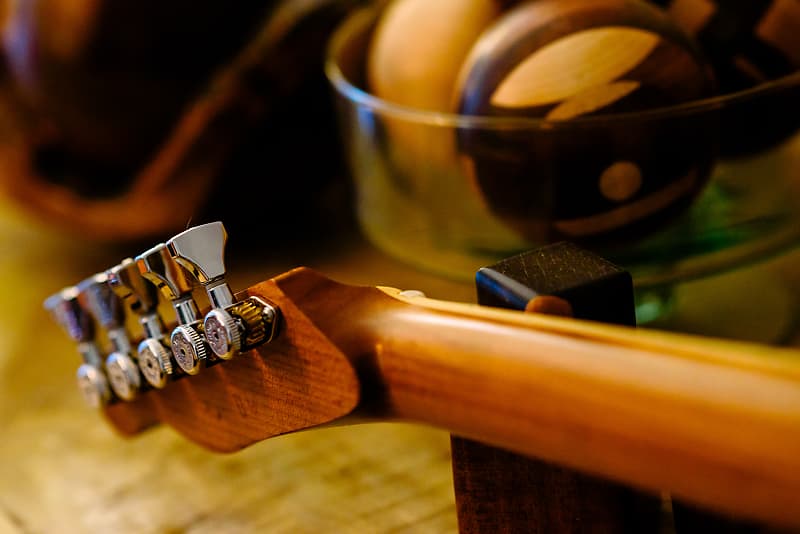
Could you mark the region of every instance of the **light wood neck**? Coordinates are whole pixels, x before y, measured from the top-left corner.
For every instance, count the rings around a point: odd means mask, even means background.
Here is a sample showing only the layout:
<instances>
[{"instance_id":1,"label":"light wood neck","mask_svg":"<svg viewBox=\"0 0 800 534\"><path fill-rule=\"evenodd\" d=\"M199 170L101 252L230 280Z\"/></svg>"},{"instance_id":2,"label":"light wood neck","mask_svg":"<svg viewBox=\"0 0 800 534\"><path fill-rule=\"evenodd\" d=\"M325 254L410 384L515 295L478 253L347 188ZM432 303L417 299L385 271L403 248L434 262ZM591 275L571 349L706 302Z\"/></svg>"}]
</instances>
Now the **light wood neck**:
<instances>
[{"instance_id":1,"label":"light wood neck","mask_svg":"<svg viewBox=\"0 0 800 534\"><path fill-rule=\"evenodd\" d=\"M354 418L412 421L440 427L453 433L597 474L657 492L664 491L730 513L787 524L800 524L800 365L796 352L617 327L423 299L402 299L395 290L344 286L302 268L250 288L247 292L278 304L284 317L280 335L272 344L143 396L139 402L113 405L106 412L122 431L134 432L158 419L169 423L194 441L216 450L231 451L275 435Z\"/></svg>"}]
</instances>

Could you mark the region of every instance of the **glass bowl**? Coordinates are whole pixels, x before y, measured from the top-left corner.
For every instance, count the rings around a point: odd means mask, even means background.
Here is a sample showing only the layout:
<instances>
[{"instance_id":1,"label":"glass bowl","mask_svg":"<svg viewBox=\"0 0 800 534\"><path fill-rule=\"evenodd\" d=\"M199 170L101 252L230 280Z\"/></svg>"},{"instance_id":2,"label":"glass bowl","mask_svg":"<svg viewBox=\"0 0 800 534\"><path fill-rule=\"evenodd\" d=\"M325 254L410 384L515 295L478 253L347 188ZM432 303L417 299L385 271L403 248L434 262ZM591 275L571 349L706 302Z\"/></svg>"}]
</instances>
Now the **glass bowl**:
<instances>
[{"instance_id":1,"label":"glass bowl","mask_svg":"<svg viewBox=\"0 0 800 534\"><path fill-rule=\"evenodd\" d=\"M353 14L337 31L329 46L325 71L335 91L344 142L356 189L358 218L367 237L380 248L409 263L456 279L472 279L477 268L554 239L568 239L585 245L631 271L638 289L663 288L677 281L706 276L793 246L800 236L800 82L800 73L739 93L643 112L596 116L560 123L522 117L487 117L456 115L408 108L379 99L365 89L365 56L377 15L372 9ZM582 181L569 174L571 161L630 146L633 139L659 163L648 171L656 174L669 167L673 181L661 180L636 204L613 208L613 202L599 215L587 207L603 188L603 174ZM502 162L482 160L464 148L472 139L485 140L487 144L528 137L552 149L578 139L573 153L547 152L538 162L544 183L553 184L534 202L526 204L530 217L515 206L517 197L536 196L538 191L505 179ZM494 172L501 185L494 189L479 179L482 164ZM733 145L744 138L764 141L749 153ZM559 199L566 207L548 207L546 200ZM725 156L725 147L732 147L737 156Z\"/></svg>"}]
</instances>

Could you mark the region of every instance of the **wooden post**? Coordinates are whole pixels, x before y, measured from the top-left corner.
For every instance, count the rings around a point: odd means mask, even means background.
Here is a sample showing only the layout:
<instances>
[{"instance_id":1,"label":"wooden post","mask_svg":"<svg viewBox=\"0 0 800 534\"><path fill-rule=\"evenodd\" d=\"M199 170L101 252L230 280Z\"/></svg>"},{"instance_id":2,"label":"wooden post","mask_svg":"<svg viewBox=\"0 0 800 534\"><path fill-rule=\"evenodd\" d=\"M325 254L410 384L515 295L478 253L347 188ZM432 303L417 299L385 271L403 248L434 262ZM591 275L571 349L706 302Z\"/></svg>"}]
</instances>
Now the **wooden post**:
<instances>
[{"instance_id":1,"label":"wooden post","mask_svg":"<svg viewBox=\"0 0 800 534\"><path fill-rule=\"evenodd\" d=\"M657 532L660 527L661 509L659 496L641 493L615 483L455 436L451 436L453 472L459 528L462 533L578 533L582 532L639 533ZM635 325L632 282L629 274L599 257L567 243L558 243L508 259L478 272L476 279L479 304L562 315L626 325Z\"/></svg>"}]
</instances>

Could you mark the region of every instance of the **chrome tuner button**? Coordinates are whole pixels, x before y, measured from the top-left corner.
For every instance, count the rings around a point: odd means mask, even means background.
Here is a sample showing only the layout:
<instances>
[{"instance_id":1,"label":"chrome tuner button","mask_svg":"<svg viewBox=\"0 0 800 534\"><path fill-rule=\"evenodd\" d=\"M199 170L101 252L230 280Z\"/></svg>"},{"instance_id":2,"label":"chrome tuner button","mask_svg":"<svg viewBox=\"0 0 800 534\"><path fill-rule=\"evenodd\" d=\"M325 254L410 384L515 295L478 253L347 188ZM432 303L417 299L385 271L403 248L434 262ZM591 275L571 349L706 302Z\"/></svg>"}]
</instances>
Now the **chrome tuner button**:
<instances>
[{"instance_id":1,"label":"chrome tuner button","mask_svg":"<svg viewBox=\"0 0 800 534\"><path fill-rule=\"evenodd\" d=\"M205 316L204 323L204 330L207 342L216 356L224 360L229 360L239 353L242 347L242 327L237 319L225 310L221 309L213 309Z\"/></svg>"},{"instance_id":2,"label":"chrome tuner button","mask_svg":"<svg viewBox=\"0 0 800 534\"><path fill-rule=\"evenodd\" d=\"M180 325L174 329L171 335L171 346L174 358L183 371L190 375L195 375L199 373L207 359L206 345L202 337L192 325Z\"/></svg>"},{"instance_id":3,"label":"chrome tuner button","mask_svg":"<svg viewBox=\"0 0 800 534\"><path fill-rule=\"evenodd\" d=\"M120 399L128 401L133 400L137 395L141 386L141 382L138 367L134 361L129 355L119 352L115 352L110 354L106 360L105 366L111 385L112 390Z\"/></svg>"},{"instance_id":4,"label":"chrome tuner button","mask_svg":"<svg viewBox=\"0 0 800 534\"><path fill-rule=\"evenodd\" d=\"M191 228L175 236L166 242L170 256L177 263L181 265L205 288L212 309L204 318L204 332L206 339L214 354L221 359L229 360L241 352L271 340L274 334L278 308L267 304L254 297L238 302L225 279L226 272L224 254L227 238L227 232L221 222L213 222Z\"/></svg>"},{"instance_id":5,"label":"chrome tuner button","mask_svg":"<svg viewBox=\"0 0 800 534\"><path fill-rule=\"evenodd\" d=\"M91 365L83 364L78 369L76 377L78 386L87 405L97 408L105 404L110 400L111 394L108 383L103 372Z\"/></svg>"},{"instance_id":6,"label":"chrome tuner button","mask_svg":"<svg viewBox=\"0 0 800 534\"><path fill-rule=\"evenodd\" d=\"M138 355L139 367L143 375L149 384L156 388L162 389L167 385L169 378L173 371L173 367L170 358L170 353L161 342L153 338L148 338L141 342L138 347Z\"/></svg>"}]
</instances>

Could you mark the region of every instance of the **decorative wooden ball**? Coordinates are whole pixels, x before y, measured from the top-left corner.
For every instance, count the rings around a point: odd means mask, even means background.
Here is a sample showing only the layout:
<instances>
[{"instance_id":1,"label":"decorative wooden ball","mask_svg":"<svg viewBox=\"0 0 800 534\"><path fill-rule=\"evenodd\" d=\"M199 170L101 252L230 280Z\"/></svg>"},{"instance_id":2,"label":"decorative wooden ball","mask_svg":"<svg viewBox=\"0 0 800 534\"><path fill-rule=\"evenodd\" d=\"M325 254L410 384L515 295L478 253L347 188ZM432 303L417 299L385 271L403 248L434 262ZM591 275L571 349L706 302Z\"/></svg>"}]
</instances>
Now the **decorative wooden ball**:
<instances>
[{"instance_id":1,"label":"decorative wooden ball","mask_svg":"<svg viewBox=\"0 0 800 534\"><path fill-rule=\"evenodd\" d=\"M667 9L674 20L694 37L714 67L723 94L733 93L779 79L800 71L800 0L770 0L743 2L724 0L651 0ZM722 151L728 155L740 155L759 151L779 143L800 128L800 92L795 88L766 91L764 95L753 97L724 110L722 131L723 135Z\"/></svg>"},{"instance_id":2,"label":"decorative wooden ball","mask_svg":"<svg viewBox=\"0 0 800 534\"><path fill-rule=\"evenodd\" d=\"M513 0L393 0L381 11L371 39L366 61L366 77L370 92L385 101L417 110L436 112L452 112L454 104L452 100L453 90L460 67L477 37L501 12L504 5ZM419 165L442 169L456 167L452 134L449 130L420 124L391 114L381 116L379 135L384 138L385 156L393 169L390 177L395 188L418 199L428 196L427 191L433 184L419 172Z\"/></svg>"},{"instance_id":3,"label":"decorative wooden ball","mask_svg":"<svg viewBox=\"0 0 800 534\"><path fill-rule=\"evenodd\" d=\"M367 78L372 93L384 100L418 109L447 112L452 106L452 91L460 67L477 37L500 13L507 0L393 0L384 10L375 30L367 61Z\"/></svg>"},{"instance_id":4,"label":"decorative wooden ball","mask_svg":"<svg viewBox=\"0 0 800 534\"><path fill-rule=\"evenodd\" d=\"M690 115L658 113L651 110L710 96L714 90L713 74L691 42L662 11L643 2L624 0L540 0L519 5L497 20L477 41L462 69L456 93L460 113L471 115L534 118L542 122L460 131L459 146L469 170L490 209L526 237L537 242L558 237L574 239L597 238L660 220L688 203L707 180L714 154L713 137L709 124Z\"/></svg>"}]
</instances>

